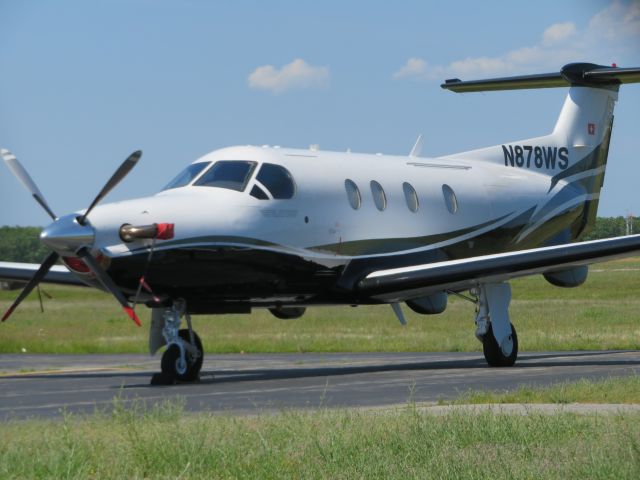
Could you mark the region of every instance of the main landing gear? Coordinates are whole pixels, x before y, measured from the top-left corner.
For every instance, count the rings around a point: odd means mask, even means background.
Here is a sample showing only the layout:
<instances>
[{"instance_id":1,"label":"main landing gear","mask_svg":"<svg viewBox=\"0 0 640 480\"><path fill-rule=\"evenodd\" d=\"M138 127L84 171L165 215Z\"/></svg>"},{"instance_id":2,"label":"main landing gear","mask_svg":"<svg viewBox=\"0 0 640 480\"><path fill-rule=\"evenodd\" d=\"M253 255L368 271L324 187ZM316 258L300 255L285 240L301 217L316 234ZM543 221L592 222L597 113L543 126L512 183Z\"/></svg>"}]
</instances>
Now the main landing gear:
<instances>
[{"instance_id":1,"label":"main landing gear","mask_svg":"<svg viewBox=\"0 0 640 480\"><path fill-rule=\"evenodd\" d=\"M471 292L476 298L476 336L483 345L484 356L488 364L493 367L500 367L513 366L516 362L518 351L518 340L515 328L510 322L508 309L511 298L511 289L509 283L484 283L475 288Z\"/></svg>"},{"instance_id":2,"label":"main landing gear","mask_svg":"<svg viewBox=\"0 0 640 480\"><path fill-rule=\"evenodd\" d=\"M186 311L186 304L182 298L174 301L172 307L153 309L149 341L149 346L151 355L155 354L160 347L167 345L161 360L161 373L154 374L151 380L151 385L167 385L179 382L194 382L199 380L199 375L203 362L204 353L202 343L197 333L193 330L190 315ZM180 329L182 316L187 320L187 329Z\"/></svg>"}]
</instances>

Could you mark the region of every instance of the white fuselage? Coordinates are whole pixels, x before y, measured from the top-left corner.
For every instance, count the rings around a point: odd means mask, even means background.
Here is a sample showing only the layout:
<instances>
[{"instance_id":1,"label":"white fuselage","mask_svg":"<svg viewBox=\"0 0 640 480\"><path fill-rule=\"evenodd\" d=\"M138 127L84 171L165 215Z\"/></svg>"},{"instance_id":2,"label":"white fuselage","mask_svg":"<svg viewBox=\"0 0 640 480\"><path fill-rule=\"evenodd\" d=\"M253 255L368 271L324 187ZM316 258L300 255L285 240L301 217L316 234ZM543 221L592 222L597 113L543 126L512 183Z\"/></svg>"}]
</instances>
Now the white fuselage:
<instances>
[{"instance_id":1,"label":"white fuselage","mask_svg":"<svg viewBox=\"0 0 640 480\"><path fill-rule=\"evenodd\" d=\"M425 158L259 147L231 147L212 152L194 162L215 162L221 160L248 160L258 162L258 167L265 162L281 165L291 172L296 186L294 198L283 200L260 200L249 195L256 178L251 178L243 192L208 186L188 186L162 191L155 196L98 206L90 218L97 231L96 243L110 256L127 255L151 241L123 243L116 233L124 219L130 224L175 223L175 239L167 244L183 241L183 246L215 242L215 237L234 237L232 244L265 249L279 249L305 256L327 265L341 264L353 257L390 255L434 248L469 239L507 223L524 210L536 205L549 191L549 177L536 172L508 169L498 163L446 158ZM433 237L450 232L461 232L452 238L429 244L412 246L405 241L399 249L370 246L360 248L356 242L375 240L381 244L386 240ZM358 185L362 205L356 210L349 203L345 187L347 178ZM377 181L385 191L386 207L382 212L376 207L370 183ZM418 209L414 212L409 209L403 188L405 181L414 188L418 199ZM448 207L442 185L448 185L455 193L457 208L453 214ZM260 245L245 242L241 239L260 241ZM165 248L162 241L157 241L156 249Z\"/></svg>"},{"instance_id":2,"label":"white fuselage","mask_svg":"<svg viewBox=\"0 0 640 480\"><path fill-rule=\"evenodd\" d=\"M94 235L93 255L102 254L110 265L110 275L126 292L136 292L139 278L147 272L168 297L184 297L209 312L208 302L234 302L250 304L333 302L354 303L363 301L353 289L354 282L371 271L569 243L581 238L594 223L605 169L617 90L571 87L555 128L548 135L437 158L244 146L217 149L192 163L164 190L154 196L97 206L88 218ZM174 224L174 237L165 239L123 241L119 231L124 223L139 227L152 224Z\"/></svg>"}]
</instances>

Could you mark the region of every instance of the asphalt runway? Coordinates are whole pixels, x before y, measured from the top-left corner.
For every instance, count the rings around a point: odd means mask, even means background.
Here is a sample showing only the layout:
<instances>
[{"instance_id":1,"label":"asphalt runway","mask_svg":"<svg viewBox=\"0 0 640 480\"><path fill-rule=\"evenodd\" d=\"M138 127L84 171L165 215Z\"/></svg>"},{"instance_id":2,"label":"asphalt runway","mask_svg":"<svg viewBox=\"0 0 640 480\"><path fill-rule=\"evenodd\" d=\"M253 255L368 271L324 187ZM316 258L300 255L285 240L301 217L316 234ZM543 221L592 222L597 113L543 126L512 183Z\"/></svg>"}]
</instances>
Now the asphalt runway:
<instances>
[{"instance_id":1,"label":"asphalt runway","mask_svg":"<svg viewBox=\"0 0 640 480\"><path fill-rule=\"evenodd\" d=\"M142 399L149 405L168 399L183 398L187 410L240 414L276 411L285 408L352 407L372 407L398 405L410 402L435 402L441 399L451 399L470 389L506 390L522 385L544 385L566 381L640 374L640 351L594 351L590 352L557 352L521 353L516 366L511 368L488 368L481 353L402 353L206 355L200 383L169 386L150 386L151 374L159 370L159 357L154 359L141 355L42 355L28 354L0 355L0 418L59 417L63 412L88 413L98 409L110 409L116 396L126 403Z\"/></svg>"}]
</instances>

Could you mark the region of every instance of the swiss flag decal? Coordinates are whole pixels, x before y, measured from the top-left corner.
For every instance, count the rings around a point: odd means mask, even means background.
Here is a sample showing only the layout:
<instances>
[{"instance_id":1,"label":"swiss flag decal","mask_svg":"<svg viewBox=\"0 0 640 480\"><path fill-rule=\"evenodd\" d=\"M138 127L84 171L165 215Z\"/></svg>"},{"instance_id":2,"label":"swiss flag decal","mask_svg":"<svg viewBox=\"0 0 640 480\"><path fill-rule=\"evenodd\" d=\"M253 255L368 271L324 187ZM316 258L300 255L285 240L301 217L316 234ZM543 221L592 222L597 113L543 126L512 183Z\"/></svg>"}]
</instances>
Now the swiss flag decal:
<instances>
[{"instance_id":1,"label":"swiss flag decal","mask_svg":"<svg viewBox=\"0 0 640 480\"><path fill-rule=\"evenodd\" d=\"M588 123L588 134L591 135L595 135L595 124L593 123Z\"/></svg>"}]
</instances>

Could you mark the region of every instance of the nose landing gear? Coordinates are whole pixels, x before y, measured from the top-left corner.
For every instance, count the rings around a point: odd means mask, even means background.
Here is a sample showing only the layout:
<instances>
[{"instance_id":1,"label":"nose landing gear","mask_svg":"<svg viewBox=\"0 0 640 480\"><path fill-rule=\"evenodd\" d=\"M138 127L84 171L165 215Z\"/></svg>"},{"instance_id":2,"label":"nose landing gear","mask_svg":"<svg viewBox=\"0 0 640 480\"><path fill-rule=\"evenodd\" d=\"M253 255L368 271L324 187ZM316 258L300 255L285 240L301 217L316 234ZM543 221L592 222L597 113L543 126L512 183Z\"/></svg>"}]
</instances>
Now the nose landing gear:
<instances>
[{"instance_id":1,"label":"nose landing gear","mask_svg":"<svg viewBox=\"0 0 640 480\"><path fill-rule=\"evenodd\" d=\"M161 370L163 375L172 377L181 382L191 382L199 380L199 373L201 369L203 361L203 349L201 341L197 333L193 332L194 338L194 343L191 343L189 329L181 329L178 334L182 344L174 343L170 344L163 354L161 361Z\"/></svg>"},{"instance_id":2,"label":"nose landing gear","mask_svg":"<svg viewBox=\"0 0 640 480\"><path fill-rule=\"evenodd\" d=\"M163 385L174 384L178 382L194 382L199 380L199 375L203 362L204 352L201 340L192 327L190 315L186 311L186 304L183 299L174 301L172 306L162 310L160 315L154 312L150 334L150 348L152 355L159 348L158 341L161 335L165 341L166 348L161 360L161 373L154 374L151 380L151 385ZM188 329L180 329L182 315L187 321Z\"/></svg>"}]
</instances>

